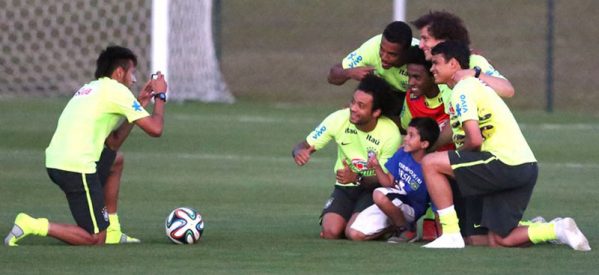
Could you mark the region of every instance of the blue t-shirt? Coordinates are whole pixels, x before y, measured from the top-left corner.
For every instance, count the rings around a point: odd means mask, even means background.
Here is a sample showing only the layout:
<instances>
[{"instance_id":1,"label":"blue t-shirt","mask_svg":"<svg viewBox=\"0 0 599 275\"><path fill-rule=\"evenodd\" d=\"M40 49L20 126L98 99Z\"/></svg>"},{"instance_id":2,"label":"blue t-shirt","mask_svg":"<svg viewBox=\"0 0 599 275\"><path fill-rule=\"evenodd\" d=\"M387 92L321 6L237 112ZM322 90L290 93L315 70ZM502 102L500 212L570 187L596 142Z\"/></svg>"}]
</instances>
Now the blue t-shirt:
<instances>
[{"instance_id":1,"label":"blue t-shirt","mask_svg":"<svg viewBox=\"0 0 599 275\"><path fill-rule=\"evenodd\" d=\"M396 189L400 190L400 198L402 202L408 204L414 209L416 220L424 214L430 202L430 199L426 188L422 171L421 164L415 161L411 154L404 151L402 146L387 162L385 166L389 172L393 175Z\"/></svg>"}]
</instances>

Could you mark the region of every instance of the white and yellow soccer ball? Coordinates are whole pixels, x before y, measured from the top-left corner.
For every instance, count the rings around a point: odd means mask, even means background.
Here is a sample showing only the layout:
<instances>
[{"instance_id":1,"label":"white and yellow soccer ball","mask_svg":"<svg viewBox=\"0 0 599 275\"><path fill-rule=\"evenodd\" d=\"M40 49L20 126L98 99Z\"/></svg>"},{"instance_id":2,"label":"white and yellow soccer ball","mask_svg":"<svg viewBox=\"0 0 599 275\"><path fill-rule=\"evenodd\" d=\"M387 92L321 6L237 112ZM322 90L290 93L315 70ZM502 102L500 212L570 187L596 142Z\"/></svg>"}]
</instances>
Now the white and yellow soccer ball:
<instances>
[{"instance_id":1,"label":"white and yellow soccer ball","mask_svg":"<svg viewBox=\"0 0 599 275\"><path fill-rule=\"evenodd\" d=\"M202 236L204 228L204 222L200 213L193 208L185 207L178 207L172 211L167 217L165 223L166 234L171 241L177 244L193 244L198 242Z\"/></svg>"}]
</instances>

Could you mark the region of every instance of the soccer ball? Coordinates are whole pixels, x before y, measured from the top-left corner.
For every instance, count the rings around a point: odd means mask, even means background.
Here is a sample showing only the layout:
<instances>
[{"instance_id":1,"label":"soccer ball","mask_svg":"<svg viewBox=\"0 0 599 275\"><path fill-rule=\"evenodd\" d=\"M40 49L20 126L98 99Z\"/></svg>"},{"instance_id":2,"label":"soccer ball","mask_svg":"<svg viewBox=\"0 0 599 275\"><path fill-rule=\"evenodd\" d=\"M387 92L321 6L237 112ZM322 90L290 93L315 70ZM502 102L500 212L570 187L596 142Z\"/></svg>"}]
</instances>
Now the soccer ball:
<instances>
[{"instance_id":1,"label":"soccer ball","mask_svg":"<svg viewBox=\"0 0 599 275\"><path fill-rule=\"evenodd\" d=\"M166 219L165 224L166 234L170 240L177 244L193 244L199 241L202 235L204 228L204 222L199 212L194 209L187 207L180 207L173 210Z\"/></svg>"}]
</instances>

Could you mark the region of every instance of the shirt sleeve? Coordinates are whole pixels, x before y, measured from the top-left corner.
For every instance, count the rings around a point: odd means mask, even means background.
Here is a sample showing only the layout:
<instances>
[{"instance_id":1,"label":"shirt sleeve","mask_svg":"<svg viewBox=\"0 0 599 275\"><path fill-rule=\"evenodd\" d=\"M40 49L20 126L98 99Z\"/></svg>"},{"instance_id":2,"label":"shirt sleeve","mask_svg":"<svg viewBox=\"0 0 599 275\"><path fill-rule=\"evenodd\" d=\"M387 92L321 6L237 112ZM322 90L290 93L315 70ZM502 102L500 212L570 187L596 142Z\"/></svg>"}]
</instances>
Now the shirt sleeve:
<instances>
[{"instance_id":1,"label":"shirt sleeve","mask_svg":"<svg viewBox=\"0 0 599 275\"><path fill-rule=\"evenodd\" d=\"M462 123L469 120L474 120L478 121L478 113L476 103L476 93L474 85L472 85L472 81L480 81L477 79L473 78L469 78L466 80L461 81L460 85L456 86L453 91L452 98L452 102L454 106L457 118Z\"/></svg>"},{"instance_id":2,"label":"shirt sleeve","mask_svg":"<svg viewBox=\"0 0 599 275\"><path fill-rule=\"evenodd\" d=\"M113 85L114 92L108 97L108 101L112 103L113 112L123 115L127 118L128 122L131 123L141 118L146 117L150 115L141 105L129 90L125 86L121 86Z\"/></svg>"},{"instance_id":3,"label":"shirt sleeve","mask_svg":"<svg viewBox=\"0 0 599 275\"><path fill-rule=\"evenodd\" d=\"M399 132L396 128L397 131L396 134L392 134L388 135L389 139L385 143L381 149L379 160L379 162L386 173L390 172L389 171L386 166L386 164L390 158L392 158L395 153L398 149L400 145L401 141L401 135L400 137Z\"/></svg>"},{"instance_id":4,"label":"shirt sleeve","mask_svg":"<svg viewBox=\"0 0 599 275\"><path fill-rule=\"evenodd\" d=\"M377 58L381 39L383 35L377 35L362 44L360 47L349 54L342 60L342 65L343 69L353 68L358 67L373 66L372 58Z\"/></svg>"},{"instance_id":5,"label":"shirt sleeve","mask_svg":"<svg viewBox=\"0 0 599 275\"><path fill-rule=\"evenodd\" d=\"M333 139L338 128L341 123L340 118L341 120L342 111L338 111L331 114L324 119L306 138L306 142L311 146L314 146L315 150L320 150L325 146Z\"/></svg>"},{"instance_id":6,"label":"shirt sleeve","mask_svg":"<svg viewBox=\"0 0 599 275\"><path fill-rule=\"evenodd\" d=\"M472 69L475 65L481 68L481 72L485 74L490 76L497 77L505 79L505 77L491 65L485 57L479 55L473 54L475 55L471 55L471 67Z\"/></svg>"}]
</instances>

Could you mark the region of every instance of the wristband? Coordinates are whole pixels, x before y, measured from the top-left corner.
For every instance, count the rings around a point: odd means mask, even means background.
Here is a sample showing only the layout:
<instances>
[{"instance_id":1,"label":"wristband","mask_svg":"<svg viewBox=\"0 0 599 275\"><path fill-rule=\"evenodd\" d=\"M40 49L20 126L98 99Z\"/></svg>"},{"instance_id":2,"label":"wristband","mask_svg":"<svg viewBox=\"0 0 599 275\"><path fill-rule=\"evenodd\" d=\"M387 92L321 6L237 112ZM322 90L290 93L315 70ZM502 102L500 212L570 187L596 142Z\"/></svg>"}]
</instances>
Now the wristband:
<instances>
[{"instance_id":1,"label":"wristband","mask_svg":"<svg viewBox=\"0 0 599 275\"><path fill-rule=\"evenodd\" d=\"M474 76L475 78L479 78L480 75L482 70L481 69L479 66L474 66L475 75Z\"/></svg>"},{"instance_id":2,"label":"wristband","mask_svg":"<svg viewBox=\"0 0 599 275\"><path fill-rule=\"evenodd\" d=\"M158 93L153 96L155 100L157 98L163 101L164 102L168 101L167 100L166 95L166 93Z\"/></svg>"}]
</instances>

